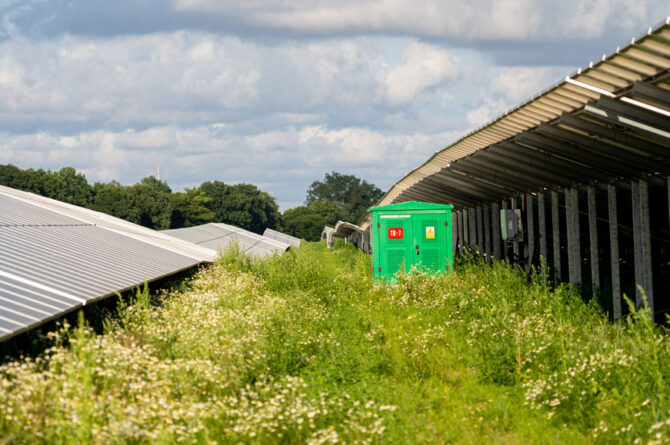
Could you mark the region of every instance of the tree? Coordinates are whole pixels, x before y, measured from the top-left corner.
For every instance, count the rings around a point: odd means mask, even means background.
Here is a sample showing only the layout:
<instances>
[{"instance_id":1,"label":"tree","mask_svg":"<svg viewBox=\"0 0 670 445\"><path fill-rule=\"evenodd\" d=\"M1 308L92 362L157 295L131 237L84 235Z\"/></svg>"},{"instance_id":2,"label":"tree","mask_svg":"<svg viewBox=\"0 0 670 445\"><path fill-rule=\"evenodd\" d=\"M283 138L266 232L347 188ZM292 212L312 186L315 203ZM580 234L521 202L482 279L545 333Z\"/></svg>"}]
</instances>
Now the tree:
<instances>
[{"instance_id":1,"label":"tree","mask_svg":"<svg viewBox=\"0 0 670 445\"><path fill-rule=\"evenodd\" d=\"M234 225L260 234L267 228L277 228L280 218L279 209L275 199L267 193L260 190L252 184L245 184L227 185L220 181L204 182L200 188L211 201L208 205L215 215L215 221Z\"/></svg>"},{"instance_id":2,"label":"tree","mask_svg":"<svg viewBox=\"0 0 670 445\"><path fill-rule=\"evenodd\" d=\"M61 201L81 206L87 207L91 204L92 196L92 189L84 175L78 172L72 167L64 167L57 171L47 173L46 186L44 191L46 196Z\"/></svg>"},{"instance_id":3,"label":"tree","mask_svg":"<svg viewBox=\"0 0 670 445\"><path fill-rule=\"evenodd\" d=\"M288 234L294 236L310 241L318 241L325 225L329 225L333 226L338 220L339 210L336 203L332 201L315 201L306 206L301 206L291 209L286 210L282 215L283 231Z\"/></svg>"},{"instance_id":4,"label":"tree","mask_svg":"<svg viewBox=\"0 0 670 445\"><path fill-rule=\"evenodd\" d=\"M144 178L141 182L132 186L127 188L127 198L130 204L131 214L129 221L158 230L169 229L172 212L170 204L170 193L165 191L165 187L162 187L160 181L155 182L148 178Z\"/></svg>"},{"instance_id":5,"label":"tree","mask_svg":"<svg viewBox=\"0 0 670 445\"><path fill-rule=\"evenodd\" d=\"M368 212L370 207L377 203L383 197L383 192L379 188L372 184L353 175L344 175L333 171L330 173L326 173L323 181L314 181L308 189L305 204L309 205L314 202L319 201L330 201L335 202L339 210L339 219L354 223L359 223L364 219Z\"/></svg>"},{"instance_id":6,"label":"tree","mask_svg":"<svg viewBox=\"0 0 670 445\"><path fill-rule=\"evenodd\" d=\"M212 200L201 189L197 188L195 189L187 189L182 193L174 193L170 195L170 200L172 209L172 213L170 227L175 228L190 227L215 221L215 214L208 207Z\"/></svg>"},{"instance_id":7,"label":"tree","mask_svg":"<svg viewBox=\"0 0 670 445\"><path fill-rule=\"evenodd\" d=\"M156 182L145 177L141 182L131 186L124 186L115 181L107 184L97 183L93 186L94 195L92 207L94 209L126 220L147 227L160 230L169 228L172 214L172 208L170 204L170 194L166 192L160 181Z\"/></svg>"}]
</instances>

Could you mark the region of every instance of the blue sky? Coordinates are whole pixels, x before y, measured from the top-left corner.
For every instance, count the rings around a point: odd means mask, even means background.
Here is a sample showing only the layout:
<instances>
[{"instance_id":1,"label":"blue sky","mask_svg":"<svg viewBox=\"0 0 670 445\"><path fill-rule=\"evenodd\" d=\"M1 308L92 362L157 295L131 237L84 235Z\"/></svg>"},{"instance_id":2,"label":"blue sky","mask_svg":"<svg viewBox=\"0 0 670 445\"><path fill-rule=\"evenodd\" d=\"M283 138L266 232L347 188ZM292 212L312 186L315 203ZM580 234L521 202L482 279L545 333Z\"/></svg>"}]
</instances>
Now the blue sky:
<instances>
[{"instance_id":1,"label":"blue sky","mask_svg":"<svg viewBox=\"0 0 670 445\"><path fill-rule=\"evenodd\" d=\"M129 185L155 172L157 166L174 191L195 186L207 180L254 183L276 197L283 210L302 203L308 185L333 170L365 178L385 190L436 151L505 111L642 33L668 16L667 2L659 0L583 0L549 1L357 0L256 0L243 2L224 0L117 0L0 0L0 163L12 163L23 168L57 169L68 164L85 173L90 181L118 180Z\"/></svg>"}]
</instances>

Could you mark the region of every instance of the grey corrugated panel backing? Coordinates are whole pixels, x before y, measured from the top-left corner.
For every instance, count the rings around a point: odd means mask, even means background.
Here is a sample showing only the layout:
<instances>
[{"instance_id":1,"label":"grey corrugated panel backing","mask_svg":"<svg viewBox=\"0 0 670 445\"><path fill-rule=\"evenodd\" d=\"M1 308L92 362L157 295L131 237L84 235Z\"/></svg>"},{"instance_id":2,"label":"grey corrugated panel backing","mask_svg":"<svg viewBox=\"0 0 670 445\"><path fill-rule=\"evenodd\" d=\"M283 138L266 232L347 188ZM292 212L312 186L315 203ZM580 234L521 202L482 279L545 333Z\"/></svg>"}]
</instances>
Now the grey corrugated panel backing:
<instances>
[{"instance_id":1,"label":"grey corrugated panel backing","mask_svg":"<svg viewBox=\"0 0 670 445\"><path fill-rule=\"evenodd\" d=\"M188 256L201 261L213 261L217 252L167 235L163 232L153 230L106 214L37 195L3 186L0 186L0 196L10 196L36 207L32 212L36 213L38 218L45 218L39 225L52 224L60 224L61 218L69 218L76 221L76 224L91 224L108 229L145 242L168 249L176 253ZM26 220L34 220L36 216L26 216ZM13 220L20 220L22 216L13 216ZM48 210L46 214L38 210Z\"/></svg>"},{"instance_id":2,"label":"grey corrugated panel backing","mask_svg":"<svg viewBox=\"0 0 670 445\"><path fill-rule=\"evenodd\" d=\"M159 278L165 277L204 262L195 255L213 258L216 252L183 241L158 232L153 236L143 230L135 229L144 236L135 236L128 222L116 223L125 229L120 231L105 228L50 208L60 209L58 205L44 205L46 198L38 199L22 191L19 197L6 192L7 187L0 189L0 341L50 320L90 302ZM70 213L86 215L86 212L75 210ZM115 217L106 221L108 225L114 224ZM177 253L182 249L186 254Z\"/></svg>"},{"instance_id":3,"label":"grey corrugated panel backing","mask_svg":"<svg viewBox=\"0 0 670 445\"><path fill-rule=\"evenodd\" d=\"M166 230L165 233L199 245L212 249L220 250L224 251L232 241L236 240L241 250L249 254L256 256L266 256L286 251L290 246L289 244L274 240L230 225L219 223L212 223L204 225L179 229Z\"/></svg>"},{"instance_id":4,"label":"grey corrugated panel backing","mask_svg":"<svg viewBox=\"0 0 670 445\"><path fill-rule=\"evenodd\" d=\"M262 236L269 238L282 242L289 244L296 247L300 247L301 243L301 239L296 237L291 236L274 230L272 229L266 228Z\"/></svg>"},{"instance_id":5,"label":"grey corrugated panel backing","mask_svg":"<svg viewBox=\"0 0 670 445\"><path fill-rule=\"evenodd\" d=\"M81 225L90 224L34 205L27 202L16 199L0 198L0 226L13 225Z\"/></svg>"},{"instance_id":6,"label":"grey corrugated panel backing","mask_svg":"<svg viewBox=\"0 0 670 445\"><path fill-rule=\"evenodd\" d=\"M93 226L61 226L59 227L1 227L0 232L0 269L35 282L88 300L114 292L172 272L186 268L199 262L192 259L110 231Z\"/></svg>"},{"instance_id":7,"label":"grey corrugated panel backing","mask_svg":"<svg viewBox=\"0 0 670 445\"><path fill-rule=\"evenodd\" d=\"M63 296L35 286L6 277L0 275L0 338L20 332L42 323L63 313L81 306L81 302L71 299L64 298Z\"/></svg>"}]
</instances>

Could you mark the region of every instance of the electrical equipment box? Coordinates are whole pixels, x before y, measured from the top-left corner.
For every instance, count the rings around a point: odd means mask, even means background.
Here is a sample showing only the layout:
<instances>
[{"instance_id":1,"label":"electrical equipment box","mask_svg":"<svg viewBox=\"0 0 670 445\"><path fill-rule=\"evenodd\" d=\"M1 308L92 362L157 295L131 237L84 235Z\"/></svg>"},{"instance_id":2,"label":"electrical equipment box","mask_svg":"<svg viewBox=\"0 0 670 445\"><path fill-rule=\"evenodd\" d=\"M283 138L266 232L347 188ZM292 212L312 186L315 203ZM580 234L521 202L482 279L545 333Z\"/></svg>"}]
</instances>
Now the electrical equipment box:
<instances>
[{"instance_id":1,"label":"electrical equipment box","mask_svg":"<svg viewBox=\"0 0 670 445\"><path fill-rule=\"evenodd\" d=\"M523 240L523 227L521 211L520 209L501 209L500 214L501 236L503 240L510 241L519 241Z\"/></svg>"},{"instance_id":2,"label":"electrical equipment box","mask_svg":"<svg viewBox=\"0 0 670 445\"><path fill-rule=\"evenodd\" d=\"M432 271L439 273L451 273L453 266L452 227L452 214L453 206L412 201L371 208L372 217L371 236L373 274L377 278L392 280L395 274L400 270L409 272L413 268Z\"/></svg>"}]
</instances>

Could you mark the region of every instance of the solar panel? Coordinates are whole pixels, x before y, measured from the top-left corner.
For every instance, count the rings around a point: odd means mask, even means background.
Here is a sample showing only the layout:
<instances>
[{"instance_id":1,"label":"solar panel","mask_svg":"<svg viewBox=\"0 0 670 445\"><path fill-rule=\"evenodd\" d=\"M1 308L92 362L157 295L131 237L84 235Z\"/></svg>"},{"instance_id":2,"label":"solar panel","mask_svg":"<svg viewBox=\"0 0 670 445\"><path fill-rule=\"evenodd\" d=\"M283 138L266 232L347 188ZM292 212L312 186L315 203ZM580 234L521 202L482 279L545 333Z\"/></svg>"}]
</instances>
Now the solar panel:
<instances>
[{"instance_id":1,"label":"solar panel","mask_svg":"<svg viewBox=\"0 0 670 445\"><path fill-rule=\"evenodd\" d=\"M237 241L241 251L252 255L261 257L283 252L287 250L290 246L289 244L259 235L230 225L219 223L212 223L208 224L186 228L167 230L162 232L175 237L185 240L210 249L219 250L224 251L232 241Z\"/></svg>"},{"instance_id":2,"label":"solar panel","mask_svg":"<svg viewBox=\"0 0 670 445\"><path fill-rule=\"evenodd\" d=\"M0 185L0 195L16 198L16 200L9 201L11 207L4 218L11 224L19 224L20 219L27 219L34 222L28 224L51 225L89 224L116 232L132 238L146 242L198 260L212 261L216 256L216 252L167 235L159 231L154 230L99 212L55 200L30 193L17 190Z\"/></svg>"},{"instance_id":3,"label":"solar panel","mask_svg":"<svg viewBox=\"0 0 670 445\"><path fill-rule=\"evenodd\" d=\"M216 252L113 217L67 204L0 186L0 341L41 324L91 302L130 288L167 276L214 258Z\"/></svg>"},{"instance_id":4,"label":"solar panel","mask_svg":"<svg viewBox=\"0 0 670 445\"><path fill-rule=\"evenodd\" d=\"M296 247L300 247L301 243L301 239L296 237L285 234L281 232L276 231L272 229L266 228L262 236L269 238L282 242L289 244Z\"/></svg>"}]
</instances>

